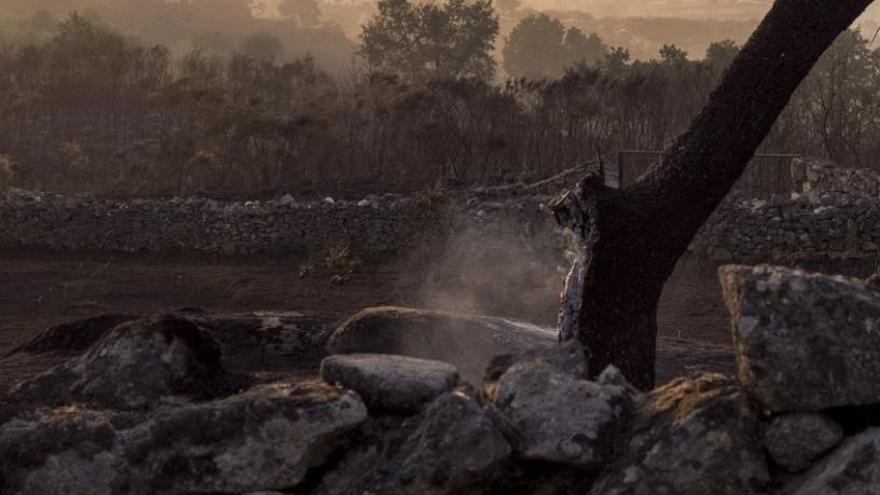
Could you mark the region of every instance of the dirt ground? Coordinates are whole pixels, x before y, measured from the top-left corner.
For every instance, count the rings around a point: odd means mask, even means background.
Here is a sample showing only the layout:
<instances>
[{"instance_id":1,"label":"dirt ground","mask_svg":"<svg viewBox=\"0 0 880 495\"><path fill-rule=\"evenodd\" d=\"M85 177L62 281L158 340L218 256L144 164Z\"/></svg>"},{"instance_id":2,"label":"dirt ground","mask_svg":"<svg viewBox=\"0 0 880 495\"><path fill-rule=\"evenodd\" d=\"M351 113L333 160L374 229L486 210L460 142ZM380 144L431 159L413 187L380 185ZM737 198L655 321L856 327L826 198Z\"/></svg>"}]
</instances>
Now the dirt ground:
<instances>
[{"instance_id":1,"label":"dirt ground","mask_svg":"<svg viewBox=\"0 0 880 495\"><path fill-rule=\"evenodd\" d=\"M400 305L476 312L552 325L555 318L556 299L562 278L545 263L515 270L505 269L522 260L505 259L501 253L452 268L445 260L440 271L425 260L399 259L358 269L342 285L330 282L335 272L319 266L302 276L303 260L281 260L256 257L238 258L20 251L0 251L0 357L49 326L80 318L109 313L153 313L195 307L211 312L295 311L336 323L365 307L380 305ZM678 375L707 370L731 372L734 368L730 338L730 319L722 300L716 265L693 258L683 259L665 289L659 313L658 380L662 382ZM29 377L52 364L33 360L16 361L0 359L0 383ZM806 268L865 277L875 269L873 264L844 262Z\"/></svg>"},{"instance_id":2,"label":"dirt ground","mask_svg":"<svg viewBox=\"0 0 880 495\"><path fill-rule=\"evenodd\" d=\"M84 317L121 312L162 312L193 306L210 312L295 311L337 322L364 307L379 305L441 306L447 309L478 310L489 314L529 320L549 325L553 323L558 285L555 274L518 270L512 278L482 277L480 267L468 266L459 273L435 273L400 260L359 269L340 285L331 283L332 271L319 267L302 277L300 260L275 260L263 258L225 258L202 256L182 256L6 251L0 253L0 357L49 326ZM659 312L660 352L659 378L664 381L675 375L703 370L732 371L728 316L721 299L715 265L685 259L669 283ZM0 371L9 379L29 376L52 363L27 360L18 364L7 361ZM468 296L465 308L448 297L436 298L435 294ZM535 284L535 277L547 278L543 284Z\"/></svg>"}]
</instances>

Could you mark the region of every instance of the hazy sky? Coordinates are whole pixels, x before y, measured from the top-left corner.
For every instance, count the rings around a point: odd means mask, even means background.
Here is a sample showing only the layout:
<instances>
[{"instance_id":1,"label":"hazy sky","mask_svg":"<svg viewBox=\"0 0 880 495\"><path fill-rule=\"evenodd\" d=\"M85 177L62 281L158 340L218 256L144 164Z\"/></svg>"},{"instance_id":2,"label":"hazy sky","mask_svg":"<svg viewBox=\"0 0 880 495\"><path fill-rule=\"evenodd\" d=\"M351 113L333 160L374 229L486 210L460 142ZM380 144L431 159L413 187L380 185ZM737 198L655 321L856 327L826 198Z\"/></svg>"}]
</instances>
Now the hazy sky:
<instances>
[{"instance_id":1,"label":"hazy sky","mask_svg":"<svg viewBox=\"0 0 880 495\"><path fill-rule=\"evenodd\" d=\"M596 17L612 16L617 17L635 16L646 17L674 17L699 19L748 20L761 18L769 10L773 0L523 0L524 5L540 10L578 10L590 13ZM874 3L869 7L865 18L873 20L880 19L880 3ZM280 0L264 0L271 12ZM357 3L357 0L334 0L336 1Z\"/></svg>"},{"instance_id":2,"label":"hazy sky","mask_svg":"<svg viewBox=\"0 0 880 495\"><path fill-rule=\"evenodd\" d=\"M589 12L597 17L606 16L622 17L627 16L666 17L737 20L760 19L769 10L773 0L523 0L523 3L538 9L569 9ZM880 18L880 5L876 2L869 7L865 17L874 20Z\"/></svg>"},{"instance_id":3,"label":"hazy sky","mask_svg":"<svg viewBox=\"0 0 880 495\"><path fill-rule=\"evenodd\" d=\"M555 9L559 8L581 10L590 12L597 16L651 16L697 18L746 19L760 18L769 9L772 0L528 0L524 2L538 9Z\"/></svg>"}]
</instances>

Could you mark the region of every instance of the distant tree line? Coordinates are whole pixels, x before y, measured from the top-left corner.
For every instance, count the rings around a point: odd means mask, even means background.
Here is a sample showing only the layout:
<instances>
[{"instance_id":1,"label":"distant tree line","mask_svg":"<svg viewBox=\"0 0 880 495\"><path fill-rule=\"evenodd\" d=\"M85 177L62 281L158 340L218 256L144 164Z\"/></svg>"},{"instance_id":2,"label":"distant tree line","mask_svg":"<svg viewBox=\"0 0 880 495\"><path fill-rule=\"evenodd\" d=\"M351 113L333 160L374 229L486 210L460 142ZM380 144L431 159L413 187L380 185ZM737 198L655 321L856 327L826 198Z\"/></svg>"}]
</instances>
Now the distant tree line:
<instances>
[{"instance_id":1,"label":"distant tree line","mask_svg":"<svg viewBox=\"0 0 880 495\"><path fill-rule=\"evenodd\" d=\"M733 41L714 42L700 61L671 44L664 47L655 61L631 61L628 52L546 16L525 17L507 39L502 66L517 77L499 80L491 54L498 34L497 16L489 3L448 0L442 4L415 4L405 0L380 0L378 15L365 25L359 63L346 73L332 75L319 69L314 58L283 59L277 38L259 31L243 38L231 55L220 55L198 48L177 52L160 45L144 46L83 15L73 13L59 23L40 15L28 20L42 33L25 43L0 42L0 157L14 172L13 185L59 191L123 195L208 194L218 196L257 196L289 191L421 190L443 182L477 184L542 177L623 149L661 149L689 123L739 49ZM856 31L843 34L804 83L764 144L764 150L828 156L848 166L872 166L880 140L876 95L880 89L880 54Z\"/></svg>"}]
</instances>

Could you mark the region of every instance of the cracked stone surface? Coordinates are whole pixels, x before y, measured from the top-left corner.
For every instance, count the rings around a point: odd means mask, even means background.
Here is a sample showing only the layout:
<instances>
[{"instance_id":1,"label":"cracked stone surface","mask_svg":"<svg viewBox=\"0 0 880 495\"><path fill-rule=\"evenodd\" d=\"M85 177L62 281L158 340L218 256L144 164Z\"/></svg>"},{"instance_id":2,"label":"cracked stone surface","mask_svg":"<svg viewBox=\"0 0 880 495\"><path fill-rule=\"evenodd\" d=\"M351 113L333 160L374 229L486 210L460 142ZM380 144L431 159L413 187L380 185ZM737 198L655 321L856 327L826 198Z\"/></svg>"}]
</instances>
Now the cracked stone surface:
<instances>
[{"instance_id":1,"label":"cracked stone surface","mask_svg":"<svg viewBox=\"0 0 880 495\"><path fill-rule=\"evenodd\" d=\"M430 403L420 415L413 417L362 443L361 448L350 452L337 468L326 476L316 491L319 495L344 495L358 493L427 495L431 494L484 493L488 482L511 457L513 450L488 411L472 397L458 390L442 395Z\"/></svg>"},{"instance_id":2,"label":"cracked stone surface","mask_svg":"<svg viewBox=\"0 0 880 495\"><path fill-rule=\"evenodd\" d=\"M592 382L563 372L543 359L525 361L514 365L499 378L494 397L494 403L507 425L517 452L525 459L554 462L582 468L597 467L610 458L615 441L623 428L630 400L630 392L625 386Z\"/></svg>"},{"instance_id":3,"label":"cracked stone surface","mask_svg":"<svg viewBox=\"0 0 880 495\"><path fill-rule=\"evenodd\" d=\"M214 401L176 406L163 406L144 414L128 413L67 407L38 411L28 416L11 420L0 428L0 492L14 494L77 495L174 493L238 493L250 491L289 489L300 483L309 469L319 465L344 441L344 436L367 418L366 408L357 395L322 385L303 386L274 384L257 387L245 393Z\"/></svg>"},{"instance_id":4,"label":"cracked stone surface","mask_svg":"<svg viewBox=\"0 0 880 495\"><path fill-rule=\"evenodd\" d=\"M594 495L634 495L649 494L704 495L738 495L764 492L769 480L764 451L758 436L758 417L749 405L748 398L733 380L718 374L705 374L690 378L681 378L636 398L634 412L627 431L617 443L619 450L617 459L606 466L590 493Z\"/></svg>"},{"instance_id":5,"label":"cracked stone surface","mask_svg":"<svg viewBox=\"0 0 880 495\"><path fill-rule=\"evenodd\" d=\"M863 280L812 273L785 268L762 265L754 267L736 266L721 267L720 276L727 304L731 311L740 382L770 412L815 411L835 407L880 402L880 317L880 290Z\"/></svg>"}]
</instances>

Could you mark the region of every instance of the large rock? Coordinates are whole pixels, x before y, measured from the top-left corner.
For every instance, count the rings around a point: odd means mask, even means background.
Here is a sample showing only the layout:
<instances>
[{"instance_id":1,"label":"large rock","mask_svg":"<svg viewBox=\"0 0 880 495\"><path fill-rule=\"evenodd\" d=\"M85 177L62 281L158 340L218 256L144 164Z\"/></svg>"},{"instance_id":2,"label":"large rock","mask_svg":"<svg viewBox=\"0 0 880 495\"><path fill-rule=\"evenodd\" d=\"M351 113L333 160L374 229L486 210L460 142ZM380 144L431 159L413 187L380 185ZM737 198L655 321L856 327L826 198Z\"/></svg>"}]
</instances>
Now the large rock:
<instances>
[{"instance_id":1,"label":"large rock","mask_svg":"<svg viewBox=\"0 0 880 495\"><path fill-rule=\"evenodd\" d=\"M339 385L356 391L370 407L382 410L405 412L417 412L428 402L440 395L451 390L458 384L458 374L454 366L444 362L412 358L402 356L371 354L351 354L326 357L321 363L320 375L326 382Z\"/></svg>"},{"instance_id":2,"label":"large rock","mask_svg":"<svg viewBox=\"0 0 880 495\"><path fill-rule=\"evenodd\" d=\"M0 493L14 495L36 493L48 495L110 495L124 492L127 484L125 478L126 462L112 452L116 438L113 422L116 417L113 413L104 411L76 410L72 408L43 411L38 417L12 420L0 426Z\"/></svg>"},{"instance_id":3,"label":"large rock","mask_svg":"<svg viewBox=\"0 0 880 495\"><path fill-rule=\"evenodd\" d=\"M196 309L179 310L176 314L186 318L211 332L223 346L224 364L230 368L284 368L290 365L316 367L325 353L323 347L328 336L328 322L322 319L293 311L277 311L267 312L219 314L209 313Z\"/></svg>"},{"instance_id":4,"label":"large rock","mask_svg":"<svg viewBox=\"0 0 880 495\"><path fill-rule=\"evenodd\" d=\"M522 352L535 347L554 344L557 338L556 331L527 323L499 318L395 307L378 307L363 310L342 324L330 337L327 347L332 354L363 353L393 354L444 361L456 366L464 380L474 384L481 383L484 370L491 358L497 355Z\"/></svg>"},{"instance_id":5,"label":"large rock","mask_svg":"<svg viewBox=\"0 0 880 495\"><path fill-rule=\"evenodd\" d=\"M118 325L138 318L137 314L113 313L75 320L52 326L42 331L26 342L13 349L10 354L19 352L38 353L53 351L70 352L83 351L87 349Z\"/></svg>"},{"instance_id":6,"label":"large rock","mask_svg":"<svg viewBox=\"0 0 880 495\"><path fill-rule=\"evenodd\" d=\"M577 378L588 379L589 353L578 340L572 339L553 345L544 345L521 352L494 356L489 362L484 373L484 383L497 381L504 373L514 365L526 363L543 363L548 365L560 372Z\"/></svg>"},{"instance_id":7,"label":"large rock","mask_svg":"<svg viewBox=\"0 0 880 495\"><path fill-rule=\"evenodd\" d=\"M842 440L844 434L842 427L826 415L815 413L790 413L775 417L765 432L764 444L770 454L777 464L792 472L800 471L809 467L812 462L822 454L834 447Z\"/></svg>"},{"instance_id":8,"label":"large rock","mask_svg":"<svg viewBox=\"0 0 880 495\"><path fill-rule=\"evenodd\" d=\"M202 403L161 407L148 414L118 413L71 408L62 408L41 412L31 417L12 420L0 428L0 493L18 494L73 495L176 493L237 493L259 490L280 490L294 487L301 482L309 469L320 465L344 443L345 435L367 418L366 408L357 395L324 385L296 385L277 384L262 386L230 398Z\"/></svg>"},{"instance_id":9,"label":"large rock","mask_svg":"<svg viewBox=\"0 0 880 495\"><path fill-rule=\"evenodd\" d=\"M524 459L554 462L582 468L597 467L608 460L613 451L614 442L622 429L629 404L630 392L625 383L596 383L583 379L581 366L574 366L562 359L546 359L538 357L515 364L502 374L494 389L493 401L511 432L515 448ZM582 349L577 346L573 348L584 362ZM573 368L576 374L571 374L564 371ZM561 345L558 351L566 351Z\"/></svg>"},{"instance_id":10,"label":"large rock","mask_svg":"<svg viewBox=\"0 0 880 495\"><path fill-rule=\"evenodd\" d=\"M325 353L323 347L326 341L328 321L292 311L241 313L209 313L197 308L182 308L170 314L175 318L189 321L210 333L223 347L223 365L230 369L258 369L289 368L292 364L315 368ZM67 357L84 352L112 331L119 324L129 321L144 318L144 315L126 314L106 314L68 322L48 328L13 350L9 354L61 354Z\"/></svg>"},{"instance_id":11,"label":"large rock","mask_svg":"<svg viewBox=\"0 0 880 495\"><path fill-rule=\"evenodd\" d=\"M513 354L505 354L493 357L489 362L484 372L483 387L485 394L490 397L494 397L497 392L498 381L510 368L518 364L533 363L545 364L564 374L577 378L588 379L588 362L587 354L582 344L576 338L555 345L543 346Z\"/></svg>"},{"instance_id":12,"label":"large rock","mask_svg":"<svg viewBox=\"0 0 880 495\"><path fill-rule=\"evenodd\" d=\"M785 487L782 493L793 495L871 495L880 493L880 428L871 428L848 439L835 450Z\"/></svg>"},{"instance_id":13,"label":"large rock","mask_svg":"<svg viewBox=\"0 0 880 495\"><path fill-rule=\"evenodd\" d=\"M360 450L352 451L335 470L326 475L316 492L323 495L345 495L355 493L407 494L416 495L464 493L484 493L488 483L511 456L512 450L490 415L470 396L457 391L442 395L428 405L421 415L410 419L402 426L385 432L377 439L369 439Z\"/></svg>"},{"instance_id":14,"label":"large rock","mask_svg":"<svg viewBox=\"0 0 880 495\"><path fill-rule=\"evenodd\" d=\"M740 381L765 409L773 412L814 411L835 407L880 402L880 313L880 291L865 284L862 280L817 274L771 266L727 266L719 270L726 301L732 315Z\"/></svg>"},{"instance_id":15,"label":"large rock","mask_svg":"<svg viewBox=\"0 0 880 495\"><path fill-rule=\"evenodd\" d=\"M707 374L690 379L679 379L637 398L634 415L626 433L618 443L620 451L617 460L607 466L591 491L592 495L635 495L659 493L682 495L741 495L763 492L769 478L763 450L758 437L758 421L755 412L750 409L748 399L735 382L721 375Z\"/></svg>"},{"instance_id":16,"label":"large rock","mask_svg":"<svg viewBox=\"0 0 880 495\"><path fill-rule=\"evenodd\" d=\"M225 371L220 363L220 345L210 334L188 320L171 316L135 320L121 324L105 335L85 353L15 388L10 395L12 400L50 405L81 403L99 407L132 410L155 406L163 397L182 396L197 399L207 399L229 394L237 390L236 380Z\"/></svg>"}]
</instances>

